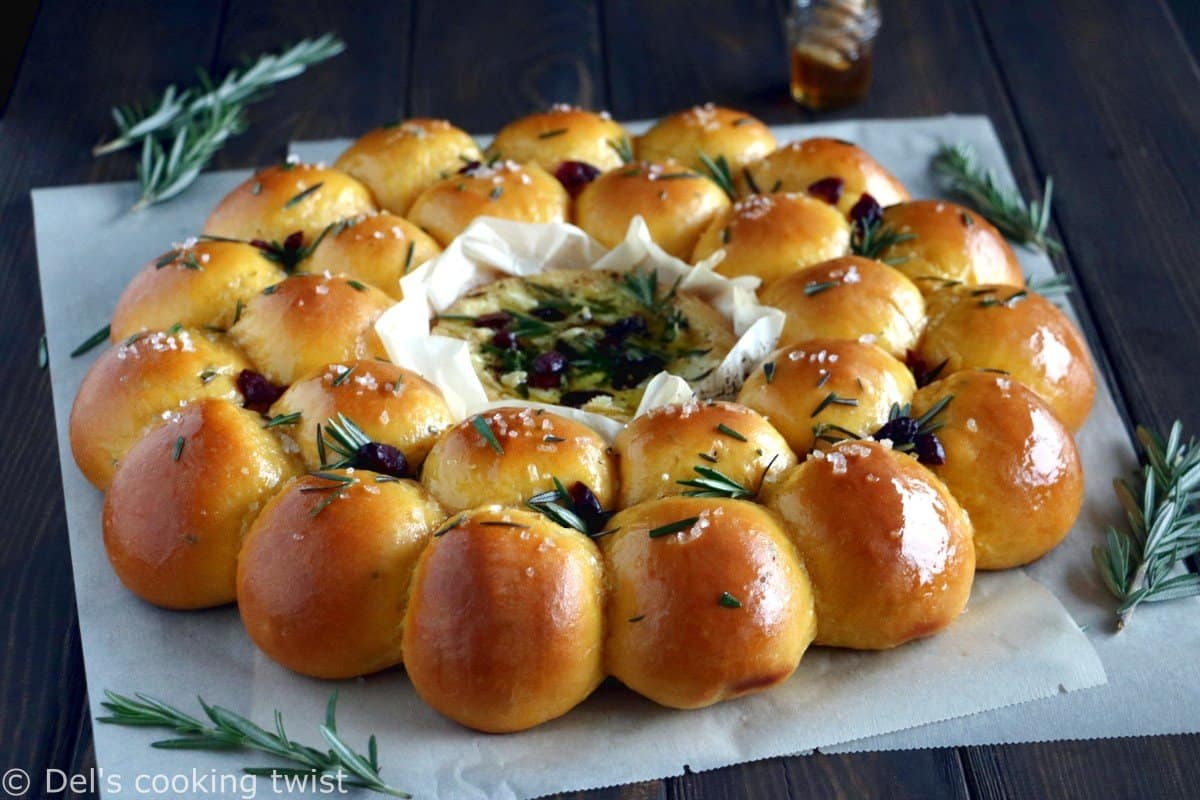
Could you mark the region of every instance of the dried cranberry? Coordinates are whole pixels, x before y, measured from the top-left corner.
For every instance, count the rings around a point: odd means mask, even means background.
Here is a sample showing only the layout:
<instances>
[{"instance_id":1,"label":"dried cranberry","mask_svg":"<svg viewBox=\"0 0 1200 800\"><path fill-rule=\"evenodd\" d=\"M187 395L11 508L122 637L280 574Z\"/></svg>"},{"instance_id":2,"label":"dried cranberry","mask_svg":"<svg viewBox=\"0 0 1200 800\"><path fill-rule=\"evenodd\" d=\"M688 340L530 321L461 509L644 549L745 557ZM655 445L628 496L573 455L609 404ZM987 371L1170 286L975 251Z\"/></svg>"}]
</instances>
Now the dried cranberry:
<instances>
[{"instance_id":1,"label":"dried cranberry","mask_svg":"<svg viewBox=\"0 0 1200 800\"><path fill-rule=\"evenodd\" d=\"M561 373L536 373L529 375L527 381L527 385L532 388L539 389L550 389L557 388L561 385L562 379Z\"/></svg>"},{"instance_id":2,"label":"dried cranberry","mask_svg":"<svg viewBox=\"0 0 1200 800\"><path fill-rule=\"evenodd\" d=\"M512 332L505 330L499 330L492 336L491 344L496 347L505 350L516 349L518 342L517 338Z\"/></svg>"},{"instance_id":3,"label":"dried cranberry","mask_svg":"<svg viewBox=\"0 0 1200 800\"><path fill-rule=\"evenodd\" d=\"M906 351L905 362L914 377L915 382L918 387L923 387L937 380L946 367L948 360L944 360L930 369L928 363L915 351L910 349Z\"/></svg>"},{"instance_id":4,"label":"dried cranberry","mask_svg":"<svg viewBox=\"0 0 1200 800\"><path fill-rule=\"evenodd\" d=\"M282 246L284 251L290 253L298 251L302 248L304 239L304 231L296 231L287 236L283 242Z\"/></svg>"},{"instance_id":5,"label":"dried cranberry","mask_svg":"<svg viewBox=\"0 0 1200 800\"><path fill-rule=\"evenodd\" d=\"M465 175L472 175L476 170L482 166L481 162L476 160L470 160L463 167L458 170L458 174Z\"/></svg>"},{"instance_id":6,"label":"dried cranberry","mask_svg":"<svg viewBox=\"0 0 1200 800\"><path fill-rule=\"evenodd\" d=\"M620 342L629 336L645 332L647 328L646 320L641 315L632 315L618 320L605 328L605 337L616 342Z\"/></svg>"},{"instance_id":7,"label":"dried cranberry","mask_svg":"<svg viewBox=\"0 0 1200 800\"><path fill-rule=\"evenodd\" d=\"M562 373L567 367L567 358L561 353L555 350L550 350L537 356L534 360L532 365L534 373L541 375L556 375Z\"/></svg>"},{"instance_id":8,"label":"dried cranberry","mask_svg":"<svg viewBox=\"0 0 1200 800\"><path fill-rule=\"evenodd\" d=\"M475 318L473 323L474 327L480 328L501 329L506 327L511 322L512 318L508 312L500 311L481 315Z\"/></svg>"},{"instance_id":9,"label":"dried cranberry","mask_svg":"<svg viewBox=\"0 0 1200 800\"><path fill-rule=\"evenodd\" d=\"M926 465L935 466L945 464L945 450L937 435L933 433L919 434L914 441L919 462Z\"/></svg>"},{"instance_id":10,"label":"dried cranberry","mask_svg":"<svg viewBox=\"0 0 1200 800\"><path fill-rule=\"evenodd\" d=\"M872 195L864 192L859 199L850 209L849 217L852 222L861 227L868 227L875 224L882 219L882 208Z\"/></svg>"},{"instance_id":11,"label":"dried cranberry","mask_svg":"<svg viewBox=\"0 0 1200 800\"><path fill-rule=\"evenodd\" d=\"M617 389L627 389L636 387L651 376L663 369L665 365L664 359L656 355L636 352L626 352L619 357L614 365L612 373L612 386Z\"/></svg>"},{"instance_id":12,"label":"dried cranberry","mask_svg":"<svg viewBox=\"0 0 1200 800\"><path fill-rule=\"evenodd\" d=\"M579 408L598 397L612 397L609 392L598 390L574 390L564 393L560 398L560 403L565 406Z\"/></svg>"},{"instance_id":13,"label":"dried cranberry","mask_svg":"<svg viewBox=\"0 0 1200 800\"><path fill-rule=\"evenodd\" d=\"M574 512L581 518L589 532L597 532L606 521L609 515L605 512L596 496L590 488L582 482L576 482L569 490Z\"/></svg>"},{"instance_id":14,"label":"dried cranberry","mask_svg":"<svg viewBox=\"0 0 1200 800\"><path fill-rule=\"evenodd\" d=\"M275 385L263 375L252 370L244 369L238 375L236 382L238 391L242 394L245 407L263 414L267 413L271 405L283 395L286 387Z\"/></svg>"},{"instance_id":15,"label":"dried cranberry","mask_svg":"<svg viewBox=\"0 0 1200 800\"><path fill-rule=\"evenodd\" d=\"M840 201L844 186L844 180L838 177L827 177L814 182L807 187L808 194L822 200L831 205L835 205Z\"/></svg>"},{"instance_id":16,"label":"dried cranberry","mask_svg":"<svg viewBox=\"0 0 1200 800\"><path fill-rule=\"evenodd\" d=\"M572 197L578 195L586 185L595 180L600 174L600 170L593 165L580 161L563 161L555 171L554 175Z\"/></svg>"},{"instance_id":17,"label":"dried cranberry","mask_svg":"<svg viewBox=\"0 0 1200 800\"><path fill-rule=\"evenodd\" d=\"M889 440L896 444L904 444L913 442L919 431L919 426L916 420L910 417L897 417L887 422L872 435L875 440Z\"/></svg>"},{"instance_id":18,"label":"dried cranberry","mask_svg":"<svg viewBox=\"0 0 1200 800\"><path fill-rule=\"evenodd\" d=\"M355 457L355 464L360 468L395 477L405 477L408 473L408 464L404 453L392 445L375 442L370 442L358 448Z\"/></svg>"},{"instance_id":19,"label":"dried cranberry","mask_svg":"<svg viewBox=\"0 0 1200 800\"><path fill-rule=\"evenodd\" d=\"M566 314L560 309L548 306L540 306L533 308L530 312L531 316L543 321L552 322L560 321L566 319Z\"/></svg>"}]
</instances>

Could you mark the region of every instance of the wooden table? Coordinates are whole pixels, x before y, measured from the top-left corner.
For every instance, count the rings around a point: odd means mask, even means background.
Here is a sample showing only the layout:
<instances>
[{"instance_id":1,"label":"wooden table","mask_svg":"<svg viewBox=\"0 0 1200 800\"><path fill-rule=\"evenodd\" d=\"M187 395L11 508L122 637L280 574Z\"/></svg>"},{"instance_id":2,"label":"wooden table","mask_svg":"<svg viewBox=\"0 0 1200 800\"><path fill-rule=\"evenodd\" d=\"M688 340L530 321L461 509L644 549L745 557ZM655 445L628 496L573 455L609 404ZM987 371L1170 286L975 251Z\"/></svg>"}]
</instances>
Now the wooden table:
<instances>
[{"instance_id":1,"label":"wooden table","mask_svg":"<svg viewBox=\"0 0 1200 800\"><path fill-rule=\"evenodd\" d=\"M0 398L4 460L0 463L0 496L8 523L0 540L0 768L84 770L94 764L47 375L37 367L36 350L42 329L28 192L34 186L129 178L133 162L123 157L92 161L88 150L108 128L108 106L153 93L170 81L190 82L196 64L220 71L246 56L332 29L348 41L347 53L283 88L252 111L252 128L222 152L217 167L248 167L279 159L288 140L354 134L395 116L445 116L468 130L485 131L556 100L609 109L618 118L652 117L706 99L745 109L774 124L815 119L787 99L782 0L636 2L560 0L496 3L225 0L221 3L43 0L0 127L0 330L7 376ZM1199 14L1187 0L1177 3L1183 31L1162 0L898 0L886 3L872 98L843 116L884 117L962 112L991 115L1027 193L1051 173L1056 179L1055 226L1067 249L1058 266L1072 276L1093 349L1111 375L1127 418L1161 426L1181 417L1192 432L1200 431L1200 237L1195 229L1200 198L1200 74L1193 54ZM1200 736L1169 737L785 758L585 794L589 797L1096 797L1195 796ZM122 268L104 262L81 242L79 270Z\"/></svg>"}]
</instances>

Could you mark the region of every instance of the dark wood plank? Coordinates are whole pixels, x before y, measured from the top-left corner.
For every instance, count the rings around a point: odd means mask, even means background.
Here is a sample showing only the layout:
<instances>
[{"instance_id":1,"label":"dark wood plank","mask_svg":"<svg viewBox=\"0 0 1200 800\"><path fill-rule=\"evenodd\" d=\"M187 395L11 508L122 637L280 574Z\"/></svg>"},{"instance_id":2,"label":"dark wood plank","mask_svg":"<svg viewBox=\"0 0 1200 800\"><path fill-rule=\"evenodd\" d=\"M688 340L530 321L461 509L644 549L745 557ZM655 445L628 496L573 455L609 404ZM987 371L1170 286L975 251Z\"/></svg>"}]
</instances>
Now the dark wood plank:
<instances>
[{"instance_id":1,"label":"dark wood plank","mask_svg":"<svg viewBox=\"0 0 1200 800\"><path fill-rule=\"evenodd\" d=\"M1011 101L1038 172L1055 176L1059 190L1054 209L1085 301L1099 325L1102 340L1114 363L1116 378L1136 420L1162 426L1179 417L1194 431L1200 419L1195 399L1200 390L1200 277L1194 267L1200 257L1200 241L1183 233L1193 227L1200 204L1200 161L1194 144L1200 136L1200 72L1163 3L1076 0L1030 5L1019 10L1004 1L978 0L979 16L1011 94Z\"/></svg>"},{"instance_id":2,"label":"dark wood plank","mask_svg":"<svg viewBox=\"0 0 1200 800\"><path fill-rule=\"evenodd\" d=\"M585 0L542 0L508 7L478 0L457 3L419 2L413 30L414 46L410 115L445 117L464 129L476 132L493 131L512 119L561 101L593 108L604 105L607 88L601 60L598 14L594 4Z\"/></svg>"},{"instance_id":3,"label":"dark wood plank","mask_svg":"<svg viewBox=\"0 0 1200 800\"><path fill-rule=\"evenodd\" d=\"M346 42L347 50L330 61L314 66L303 75L277 86L269 96L249 109L251 129L233 141L220 155L216 166L257 166L283 157L288 141L356 135L382 122L405 115L409 90L413 4L408 2L383 3L361 0L333 3L311 0L283 3L267 3L232 0L224 21L215 65L218 74L261 52L277 51L305 38L333 31Z\"/></svg>"},{"instance_id":4,"label":"dark wood plank","mask_svg":"<svg viewBox=\"0 0 1200 800\"><path fill-rule=\"evenodd\" d=\"M971 779L972 796L978 798L1030 798L1069 797L1078 800L1110 800L1114 798L1192 798L1196 796L1195 765L1200 757L1200 736L1183 736L1127 738L1092 741L1076 741L964 748Z\"/></svg>"},{"instance_id":5,"label":"dark wood plank","mask_svg":"<svg viewBox=\"0 0 1200 800\"><path fill-rule=\"evenodd\" d=\"M40 0L13 0L6 7L5 25L0 31L0 110L6 106L18 69L40 5Z\"/></svg>"},{"instance_id":6,"label":"dark wood plank","mask_svg":"<svg viewBox=\"0 0 1200 800\"><path fill-rule=\"evenodd\" d=\"M0 465L0 500L6 510L5 536L0 537L0 564L4 564L4 580L0 582L0 719L0 750L9 765L18 765L39 776L48 767L71 770L78 754L87 753L86 699L48 380L35 361L42 326L28 192L33 186L122 178L132 174L131 161L122 155L93 162L89 150L109 125L108 106L147 94L168 82L189 79L193 65L209 61L215 41L217 18L205 8L131 0L87 4L45 0L0 129L0 162L5 172L0 191L0 331L6 354L7 388L0 396L0 415L11 422L0 433L0 445L7 456ZM83 268L106 268L83 257Z\"/></svg>"}]
</instances>

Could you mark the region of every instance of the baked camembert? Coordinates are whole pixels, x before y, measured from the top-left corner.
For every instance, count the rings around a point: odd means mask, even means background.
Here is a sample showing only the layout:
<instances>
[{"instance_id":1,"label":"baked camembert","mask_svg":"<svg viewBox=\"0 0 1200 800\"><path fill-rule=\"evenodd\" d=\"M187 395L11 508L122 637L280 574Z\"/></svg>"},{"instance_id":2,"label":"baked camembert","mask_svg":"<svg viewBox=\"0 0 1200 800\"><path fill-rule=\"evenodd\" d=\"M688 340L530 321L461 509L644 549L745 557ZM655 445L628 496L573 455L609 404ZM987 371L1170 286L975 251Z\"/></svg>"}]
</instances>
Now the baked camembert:
<instances>
[{"instance_id":1,"label":"baked camembert","mask_svg":"<svg viewBox=\"0 0 1200 800\"><path fill-rule=\"evenodd\" d=\"M737 340L729 322L707 302L661 279L655 271L636 270L628 273L585 270L557 270L530 277L504 278L462 297L438 317L432 333L464 340L471 344L473 363L490 399L517 398L576 407L626 421L635 413L648 379L665 370L693 383L703 380L720 364Z\"/></svg>"}]
</instances>

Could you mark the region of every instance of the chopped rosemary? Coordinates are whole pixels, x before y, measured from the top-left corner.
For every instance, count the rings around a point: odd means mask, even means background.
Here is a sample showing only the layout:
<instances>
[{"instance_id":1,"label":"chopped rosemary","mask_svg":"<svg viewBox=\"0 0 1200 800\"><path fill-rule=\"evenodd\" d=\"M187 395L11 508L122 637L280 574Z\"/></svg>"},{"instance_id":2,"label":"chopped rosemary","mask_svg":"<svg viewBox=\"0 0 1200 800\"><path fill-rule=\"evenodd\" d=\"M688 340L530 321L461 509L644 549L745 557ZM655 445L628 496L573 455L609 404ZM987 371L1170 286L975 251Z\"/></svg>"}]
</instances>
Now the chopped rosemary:
<instances>
[{"instance_id":1,"label":"chopped rosemary","mask_svg":"<svg viewBox=\"0 0 1200 800\"><path fill-rule=\"evenodd\" d=\"M742 174L752 194L761 194L761 192L753 177L753 176L748 167L742 167Z\"/></svg>"},{"instance_id":2,"label":"chopped rosemary","mask_svg":"<svg viewBox=\"0 0 1200 800\"><path fill-rule=\"evenodd\" d=\"M723 592L719 598L718 601L720 605L726 608L734 609L741 608L742 604L735 596L728 592Z\"/></svg>"},{"instance_id":3,"label":"chopped rosemary","mask_svg":"<svg viewBox=\"0 0 1200 800\"><path fill-rule=\"evenodd\" d=\"M320 190L323 186L323 182L318 182L304 189L285 202L283 208L286 209L294 207L305 199Z\"/></svg>"},{"instance_id":4,"label":"chopped rosemary","mask_svg":"<svg viewBox=\"0 0 1200 800\"><path fill-rule=\"evenodd\" d=\"M627 137L623 136L617 140L610 139L605 141L609 147L616 153L623 163L628 164L634 161L634 153L630 141Z\"/></svg>"},{"instance_id":5,"label":"chopped rosemary","mask_svg":"<svg viewBox=\"0 0 1200 800\"><path fill-rule=\"evenodd\" d=\"M500 455L504 455L504 450L500 442L493 431L489 423L482 415L478 415L472 418L472 426L493 450Z\"/></svg>"},{"instance_id":6,"label":"chopped rosemary","mask_svg":"<svg viewBox=\"0 0 1200 800\"><path fill-rule=\"evenodd\" d=\"M352 750L338 732L336 720L337 689L333 691L327 704L324 723L318 728L329 750L323 750L301 744L291 739L284 728L282 713L274 711L275 730L271 731L230 710L198 700L207 718L207 722L145 694L136 693L132 698L106 690L101 705L108 714L96 719L101 723L142 728L153 727L170 729L181 737L153 742L151 746L159 749L228 751L232 749L250 749L268 754L301 767L243 767L243 773L261 777L284 775L338 776L343 785L366 789L393 797L406 798L411 796L387 784L381 777L375 735L369 736L366 756Z\"/></svg>"},{"instance_id":7,"label":"chopped rosemary","mask_svg":"<svg viewBox=\"0 0 1200 800\"><path fill-rule=\"evenodd\" d=\"M741 499L754 496L754 492L718 470L714 468L702 466L694 466L693 470L701 477L676 481L680 485L690 487L683 495L697 497Z\"/></svg>"},{"instance_id":8,"label":"chopped rosemary","mask_svg":"<svg viewBox=\"0 0 1200 800\"><path fill-rule=\"evenodd\" d=\"M858 406L858 402L857 398L839 396L836 392L830 392L825 396L811 413L810 418L818 416L823 411L831 405Z\"/></svg>"},{"instance_id":9,"label":"chopped rosemary","mask_svg":"<svg viewBox=\"0 0 1200 800\"><path fill-rule=\"evenodd\" d=\"M652 529L648 531L649 538L659 538L689 529L699 521L699 517L690 517L666 524Z\"/></svg>"},{"instance_id":10,"label":"chopped rosemary","mask_svg":"<svg viewBox=\"0 0 1200 800\"><path fill-rule=\"evenodd\" d=\"M98 346L109 339L111 335L111 325L106 325L90 336L70 353L71 358L77 357L86 353Z\"/></svg>"},{"instance_id":11,"label":"chopped rosemary","mask_svg":"<svg viewBox=\"0 0 1200 800\"><path fill-rule=\"evenodd\" d=\"M743 434L736 430L731 428L723 423L721 423L716 426L716 430L721 433L742 442L746 442L749 440Z\"/></svg>"},{"instance_id":12,"label":"chopped rosemary","mask_svg":"<svg viewBox=\"0 0 1200 800\"><path fill-rule=\"evenodd\" d=\"M766 384L772 384L776 371L776 363L772 361L763 363L763 368Z\"/></svg>"},{"instance_id":13,"label":"chopped rosemary","mask_svg":"<svg viewBox=\"0 0 1200 800\"><path fill-rule=\"evenodd\" d=\"M352 288L358 291L362 292L367 290L367 286L361 282L357 280L353 279L348 279L347 284Z\"/></svg>"},{"instance_id":14,"label":"chopped rosemary","mask_svg":"<svg viewBox=\"0 0 1200 800\"><path fill-rule=\"evenodd\" d=\"M432 537L439 538L448 532L460 526L464 519L462 515L445 524L434 533Z\"/></svg>"},{"instance_id":15,"label":"chopped rosemary","mask_svg":"<svg viewBox=\"0 0 1200 800\"><path fill-rule=\"evenodd\" d=\"M294 424L301 419L302 412L298 411L289 413L276 415L272 417L265 423L264 428L270 429L275 427Z\"/></svg>"},{"instance_id":16,"label":"chopped rosemary","mask_svg":"<svg viewBox=\"0 0 1200 800\"><path fill-rule=\"evenodd\" d=\"M538 134L536 138L545 139L556 137L564 134L568 132L568 128L560 128L542 132Z\"/></svg>"},{"instance_id":17,"label":"chopped rosemary","mask_svg":"<svg viewBox=\"0 0 1200 800\"><path fill-rule=\"evenodd\" d=\"M175 441L172 452L172 461L178 462L180 458L186 442L185 436L179 436Z\"/></svg>"},{"instance_id":18,"label":"chopped rosemary","mask_svg":"<svg viewBox=\"0 0 1200 800\"><path fill-rule=\"evenodd\" d=\"M407 246L405 261L403 267L403 274L407 275L410 271L412 267L415 249L415 241L410 241Z\"/></svg>"},{"instance_id":19,"label":"chopped rosemary","mask_svg":"<svg viewBox=\"0 0 1200 800\"><path fill-rule=\"evenodd\" d=\"M727 160L723 154L718 154L714 160L702 151L697 150L698 157L708 173L708 177L722 189L732 202L737 200L737 194L732 175Z\"/></svg>"},{"instance_id":20,"label":"chopped rosemary","mask_svg":"<svg viewBox=\"0 0 1200 800\"><path fill-rule=\"evenodd\" d=\"M323 486L314 486L304 487L300 491L305 493L324 492L329 493L310 512L310 517L316 517L338 498L352 485L357 483L357 479L351 476L345 476L322 471L310 473L314 477L331 482L331 485Z\"/></svg>"},{"instance_id":21,"label":"chopped rosemary","mask_svg":"<svg viewBox=\"0 0 1200 800\"><path fill-rule=\"evenodd\" d=\"M1200 574L1176 571L1187 559L1200 554L1200 444L1194 439L1184 440L1182 423L1175 420L1166 439L1142 425L1135 432L1141 446L1140 467L1129 480L1117 480L1113 486L1126 515L1126 529L1108 528L1106 546L1093 548L1093 557L1106 587L1121 602L1116 610L1118 631L1125 627L1139 604L1166 601L1200 594Z\"/></svg>"},{"instance_id":22,"label":"chopped rosemary","mask_svg":"<svg viewBox=\"0 0 1200 800\"><path fill-rule=\"evenodd\" d=\"M805 296L813 296L829 289L835 288L842 285L840 281L834 281L818 282L814 281L805 284L804 291Z\"/></svg>"},{"instance_id":23,"label":"chopped rosemary","mask_svg":"<svg viewBox=\"0 0 1200 800\"><path fill-rule=\"evenodd\" d=\"M1056 254L1062 251L1062 244L1047 234L1049 224L1054 181L1048 175L1044 184L1041 201L1026 202L1018 190L1001 188L994 172L979 165L974 150L966 143L942 145L932 158L931 169L941 180L948 191L968 203L1006 236L1015 241L1049 254Z\"/></svg>"},{"instance_id":24,"label":"chopped rosemary","mask_svg":"<svg viewBox=\"0 0 1200 800\"><path fill-rule=\"evenodd\" d=\"M356 369L356 365L352 365L343 370L335 377L331 383L331 387L338 387L345 383L345 382Z\"/></svg>"},{"instance_id":25,"label":"chopped rosemary","mask_svg":"<svg viewBox=\"0 0 1200 800\"><path fill-rule=\"evenodd\" d=\"M632 617L629 617L627 621L631 623L635 623L645 619L646 615L644 614L640 614Z\"/></svg>"},{"instance_id":26,"label":"chopped rosemary","mask_svg":"<svg viewBox=\"0 0 1200 800\"><path fill-rule=\"evenodd\" d=\"M502 195L503 191L503 187L499 185L494 185L489 194L489 199L494 200L498 199Z\"/></svg>"}]
</instances>

